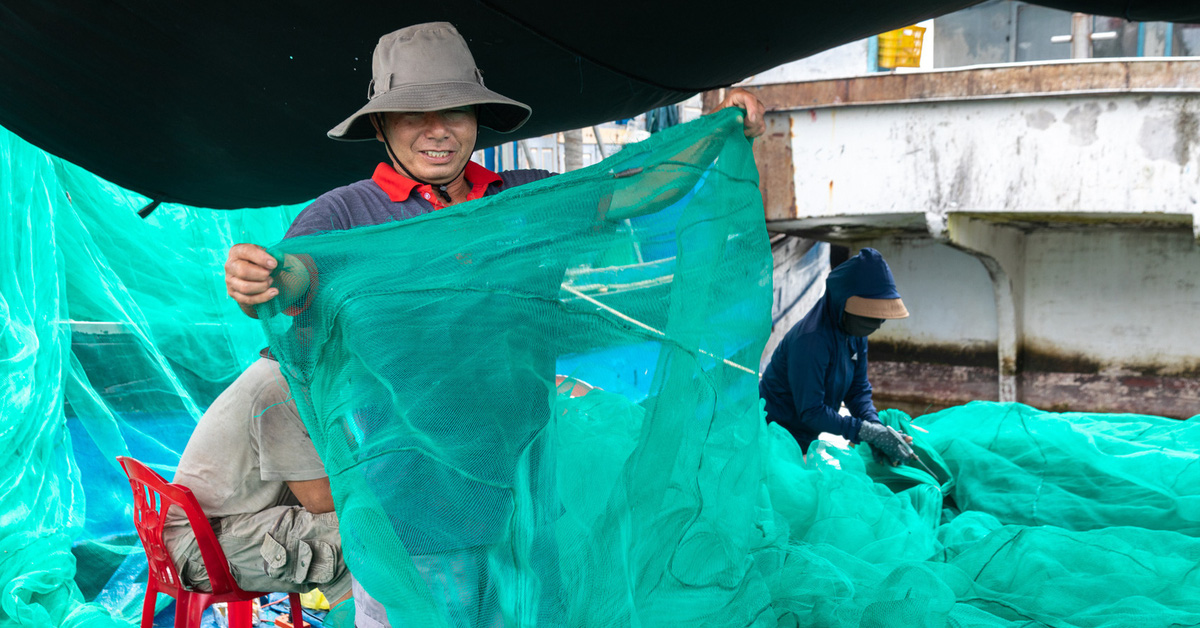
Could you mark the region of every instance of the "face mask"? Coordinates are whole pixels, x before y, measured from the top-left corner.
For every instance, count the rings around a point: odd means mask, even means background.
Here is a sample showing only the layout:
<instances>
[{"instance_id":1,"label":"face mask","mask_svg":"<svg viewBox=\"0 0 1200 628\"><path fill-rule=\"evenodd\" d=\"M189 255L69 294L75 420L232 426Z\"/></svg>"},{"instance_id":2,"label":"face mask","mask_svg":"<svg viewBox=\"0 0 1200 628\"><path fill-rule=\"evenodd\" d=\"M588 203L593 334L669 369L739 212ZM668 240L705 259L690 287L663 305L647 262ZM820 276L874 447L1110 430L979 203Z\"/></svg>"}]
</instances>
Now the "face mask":
<instances>
[{"instance_id":1,"label":"face mask","mask_svg":"<svg viewBox=\"0 0 1200 628\"><path fill-rule=\"evenodd\" d=\"M850 336L865 337L869 335L880 328L884 321L884 319L864 317L844 312L841 323L842 331Z\"/></svg>"}]
</instances>

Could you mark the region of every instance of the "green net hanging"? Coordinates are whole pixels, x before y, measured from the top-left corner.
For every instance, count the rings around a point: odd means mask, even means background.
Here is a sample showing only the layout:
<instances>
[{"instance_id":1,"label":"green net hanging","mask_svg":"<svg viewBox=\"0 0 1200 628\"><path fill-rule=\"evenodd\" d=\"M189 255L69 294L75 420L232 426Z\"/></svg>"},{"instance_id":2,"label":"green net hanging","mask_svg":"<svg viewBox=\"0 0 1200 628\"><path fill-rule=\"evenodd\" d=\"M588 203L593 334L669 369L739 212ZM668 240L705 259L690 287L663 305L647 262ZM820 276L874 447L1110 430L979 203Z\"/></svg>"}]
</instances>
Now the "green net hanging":
<instances>
[{"instance_id":1,"label":"green net hanging","mask_svg":"<svg viewBox=\"0 0 1200 628\"><path fill-rule=\"evenodd\" d=\"M130 486L114 460L119 454L136 456L169 477L201 412L255 357L251 347L265 343L260 327L225 297L222 268L226 251L236 241L278 239L302 207L219 212L164 203L144 220L136 213L150 201L49 155L0 128L0 368L0 589L0 626L128 625L139 620L146 562L133 529Z\"/></svg>"},{"instance_id":2,"label":"green net hanging","mask_svg":"<svg viewBox=\"0 0 1200 628\"><path fill-rule=\"evenodd\" d=\"M791 440L764 426L757 408L756 377L741 365L754 363L766 331L768 257L753 169L735 117L726 114L660 135L596 166L479 202L393 225L286 241L274 249L277 257L294 256L312 274L306 308L297 317L263 310L272 344L282 361L332 476L350 567L365 588L385 604L397 625L770 625L790 621L823 625L904 625L1041 620L1115 612L1091 582L1070 585L1044 578L1049 564L1067 572L1133 562L1165 575L1173 561L1103 549L1085 531L1144 521L1143 527L1173 531L1184 548L1193 546L1186 521L1169 513L1186 505L1189 482L1142 488L1152 512L1171 521L1152 525L1129 499L1140 482L1117 474L1119 450L1088 452L1086 439L1073 438L1090 421L1126 440L1117 419L1048 415L1018 406L999 406L1012 415L1035 414L1032 426L1017 422L1001 447L972 449L945 414L927 419L937 437L922 443L931 474L908 467L892 471L823 446L805 461ZM997 522L1017 524L1039 558L1001 561L1002 588L990 581L992 561L977 566L984 549L958 553L966 538L985 548L1010 546L1017 532ZM1021 597L1016 611L1006 607L1017 582L1026 591L1054 590L1058 596ZM430 562L440 574L468 565L473 576L430 583ZM1164 613L1158 591L1147 589L1137 612ZM1057 519L1002 509L1005 502L1057 511ZM597 387L579 398L557 382L564 377ZM674 240L665 257L646 256L643 243ZM968 425L979 428L992 406L970 406ZM1130 584L1112 580L1112 599L1128 599ZM1194 600L1183 594L1172 601L1186 617ZM1073 551L1057 547L1061 536L1081 539ZM1019 471L1038 450L1044 466ZM889 412L888 420L907 430L907 417ZM946 494L968 503L965 519ZM1089 475L1093 465L1112 472Z\"/></svg>"},{"instance_id":3,"label":"green net hanging","mask_svg":"<svg viewBox=\"0 0 1200 628\"><path fill-rule=\"evenodd\" d=\"M590 168L397 224L285 241L274 252L308 260L317 271L307 306L296 316L263 311L266 326L244 317L224 294L222 263L231 243L277 242L300 207L220 212L164 204L143 221L136 212L148 202L0 132L0 473L0 626L130 626L138 623L145 560L132 530L129 490L112 457L131 454L170 476L197 417L271 338L332 478L348 563L397 624L543 626L1183 626L1200 624L1198 418L1182 421L1146 416L1043 412L1023 405L977 402L915 419L887 410L881 419L910 433L927 469L880 467L868 453L816 442L806 459L786 431L762 422L753 372L769 327L771 262L753 161L734 112L668 130ZM482 577L430 582L426 575L464 564Z\"/></svg>"}]
</instances>

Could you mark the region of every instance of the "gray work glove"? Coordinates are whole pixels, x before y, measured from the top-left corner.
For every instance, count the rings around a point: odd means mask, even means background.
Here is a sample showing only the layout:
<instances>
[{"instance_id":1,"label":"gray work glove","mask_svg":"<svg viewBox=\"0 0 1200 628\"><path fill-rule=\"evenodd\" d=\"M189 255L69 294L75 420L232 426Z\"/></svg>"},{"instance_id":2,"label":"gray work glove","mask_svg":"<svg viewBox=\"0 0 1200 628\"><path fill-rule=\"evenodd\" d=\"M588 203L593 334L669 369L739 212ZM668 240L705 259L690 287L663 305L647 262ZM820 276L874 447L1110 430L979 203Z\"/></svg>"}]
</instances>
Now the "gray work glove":
<instances>
[{"instance_id":1,"label":"gray work glove","mask_svg":"<svg viewBox=\"0 0 1200 628\"><path fill-rule=\"evenodd\" d=\"M910 444L908 437L894 429L874 421L864 420L860 427L859 438L869 444L877 462L890 464L892 466L900 466L916 455Z\"/></svg>"}]
</instances>

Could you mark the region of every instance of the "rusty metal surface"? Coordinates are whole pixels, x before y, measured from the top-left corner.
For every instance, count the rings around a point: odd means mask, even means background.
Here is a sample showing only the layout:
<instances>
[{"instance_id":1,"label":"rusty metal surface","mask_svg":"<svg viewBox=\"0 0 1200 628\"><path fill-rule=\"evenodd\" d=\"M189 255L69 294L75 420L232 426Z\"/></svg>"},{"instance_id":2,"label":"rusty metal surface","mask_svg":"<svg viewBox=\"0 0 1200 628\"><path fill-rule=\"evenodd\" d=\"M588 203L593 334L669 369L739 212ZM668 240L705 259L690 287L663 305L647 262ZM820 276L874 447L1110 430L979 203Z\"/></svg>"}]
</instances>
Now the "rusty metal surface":
<instances>
[{"instance_id":1,"label":"rusty metal surface","mask_svg":"<svg viewBox=\"0 0 1200 628\"><path fill-rule=\"evenodd\" d=\"M848 244L892 236L928 237L927 225L922 214L909 213L808 217L796 217L781 206L772 207L767 204L766 217L770 231L840 244ZM1182 232L1192 229L1192 216L1185 214L1148 213L1032 213L1002 212L982 213L972 212L946 212L947 216L965 216L996 224L1005 225L1027 232L1044 229L1076 230L1085 228L1100 229L1135 229L1145 231ZM761 179L765 205L768 195L775 194L777 199L790 193L795 198L794 180L781 181L773 172L771 179ZM759 161L760 177L772 167Z\"/></svg>"},{"instance_id":2,"label":"rusty metal surface","mask_svg":"<svg viewBox=\"0 0 1200 628\"><path fill-rule=\"evenodd\" d=\"M1190 230L1192 226L1192 217L1188 214L1173 214L1162 212L1147 212L1124 214L1113 212L1096 212L1078 213L1056 212L952 212L955 216L1007 225L1027 232L1042 229L1076 229L1093 227L1147 230Z\"/></svg>"},{"instance_id":3,"label":"rusty metal surface","mask_svg":"<svg viewBox=\"0 0 1200 628\"><path fill-rule=\"evenodd\" d=\"M1200 60L1131 60L1111 61L1083 60L1062 62L993 66L980 66L941 71L886 74L750 87L771 111L919 102L926 102L1064 95L1150 93L1200 93Z\"/></svg>"},{"instance_id":4,"label":"rusty metal surface","mask_svg":"<svg viewBox=\"0 0 1200 628\"><path fill-rule=\"evenodd\" d=\"M1018 375L1018 401L1045 410L1059 412L1097 412L1146 414L1184 419L1200 414L1200 379L1170 376L1026 371ZM874 361L869 365L875 404L878 408L899 408L915 416L975 400L997 400L997 373L996 368L908 362Z\"/></svg>"},{"instance_id":5,"label":"rusty metal surface","mask_svg":"<svg viewBox=\"0 0 1200 628\"><path fill-rule=\"evenodd\" d=\"M927 407L942 408L966 403L975 400L998 400L998 373L995 367L969 366L874 360L869 365L874 404L881 409L889 407Z\"/></svg>"},{"instance_id":6,"label":"rusty metal surface","mask_svg":"<svg viewBox=\"0 0 1200 628\"><path fill-rule=\"evenodd\" d=\"M946 237L946 224L955 216L1007 224L1025 231L1053 228L1181 229L1200 237L1200 210L1193 197L1200 154L1200 94L1123 94L969 100L953 102L914 102L769 113L792 121L795 210L791 217L772 215L772 230L841 241L873 238L890 233L927 232L934 237ZM909 215L908 224L889 224L896 215Z\"/></svg>"},{"instance_id":7,"label":"rusty metal surface","mask_svg":"<svg viewBox=\"0 0 1200 628\"><path fill-rule=\"evenodd\" d=\"M904 341L893 341L888 339L874 338L869 343L869 353L871 369L878 362L893 362L918 363L951 366L965 366L982 367L995 370L998 364L996 343L935 343Z\"/></svg>"},{"instance_id":8,"label":"rusty metal surface","mask_svg":"<svg viewBox=\"0 0 1200 628\"><path fill-rule=\"evenodd\" d=\"M768 227L771 231L846 245L861 241L891 236L903 236L928 237L924 214L912 213L825 216L797 218L795 207L787 213L777 206L774 213L768 208L767 215ZM794 178L784 183L777 176L770 181L772 186L787 185L794 199ZM773 194L780 196L787 192L774 187L764 186L764 195ZM765 167L760 163L760 173Z\"/></svg>"},{"instance_id":9,"label":"rusty metal surface","mask_svg":"<svg viewBox=\"0 0 1200 628\"><path fill-rule=\"evenodd\" d=\"M788 116L766 116L766 133L754 142L753 149L754 156L759 172L760 184L767 221L789 218L793 216L796 204L792 150L792 118Z\"/></svg>"},{"instance_id":10,"label":"rusty metal surface","mask_svg":"<svg viewBox=\"0 0 1200 628\"><path fill-rule=\"evenodd\" d=\"M1020 401L1039 408L1054 411L1110 412L1147 414L1184 419L1200 414L1200 379L1162 376L1027 372L1020 375Z\"/></svg>"}]
</instances>

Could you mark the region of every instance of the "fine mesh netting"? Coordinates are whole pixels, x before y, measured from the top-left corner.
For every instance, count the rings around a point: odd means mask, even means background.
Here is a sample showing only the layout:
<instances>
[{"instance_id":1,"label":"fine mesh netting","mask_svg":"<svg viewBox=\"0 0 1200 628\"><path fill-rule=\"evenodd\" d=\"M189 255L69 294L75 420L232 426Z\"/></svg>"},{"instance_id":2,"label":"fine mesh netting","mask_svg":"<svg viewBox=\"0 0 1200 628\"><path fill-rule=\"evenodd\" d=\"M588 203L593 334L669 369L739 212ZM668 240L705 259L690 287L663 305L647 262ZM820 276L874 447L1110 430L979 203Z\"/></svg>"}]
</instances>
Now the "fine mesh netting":
<instances>
[{"instance_id":1,"label":"fine mesh netting","mask_svg":"<svg viewBox=\"0 0 1200 628\"><path fill-rule=\"evenodd\" d=\"M263 316L292 389L305 392L298 405L330 474L350 570L369 592L415 625L435 625L448 615L455 623L586 624L745 623L767 607L770 599L763 582L742 586L755 570L751 556L761 538L754 525L769 503L722 503L716 495L728 491L755 495L763 458L753 454L759 425L755 370L769 326L771 260L754 164L738 117L723 114L684 130L664 132L602 164L429 215L379 227L286 240L275 254L295 256L315 279L302 314ZM601 388L579 398L556 395L558 374ZM437 573L433 596L421 573Z\"/></svg>"},{"instance_id":2,"label":"fine mesh netting","mask_svg":"<svg viewBox=\"0 0 1200 628\"><path fill-rule=\"evenodd\" d=\"M202 411L256 356L253 348L264 343L261 329L224 295L223 266L226 250L237 241L279 238L301 207L219 212L164 203L144 220L136 213L150 201L40 151L0 128L0 460L0 625L51 626L135 623L140 615L146 561L133 529L131 490L114 457L131 454L169 477Z\"/></svg>"},{"instance_id":3,"label":"fine mesh netting","mask_svg":"<svg viewBox=\"0 0 1200 628\"><path fill-rule=\"evenodd\" d=\"M761 420L754 368L769 330L771 261L753 161L735 114L725 113L664 132L594 167L396 224L285 241L272 250L317 270L310 299L299 315L276 314L264 320L332 478L349 566L399 625L730 626L1183 626L1200 624L1197 449L1200 418L1183 421L1136 415L1054 414L1015 404L979 402L912 419L886 410L882 420L913 435L926 470L878 466L867 451L814 443L806 460L788 433ZM0 626L136 625L146 564L133 533L129 490L112 457L131 454L170 476L198 415L267 342L261 323L244 317L224 293L222 263L232 242L277 242L299 207L221 212L165 204L144 220L135 214L147 201L0 133L0 453Z\"/></svg>"}]
</instances>

